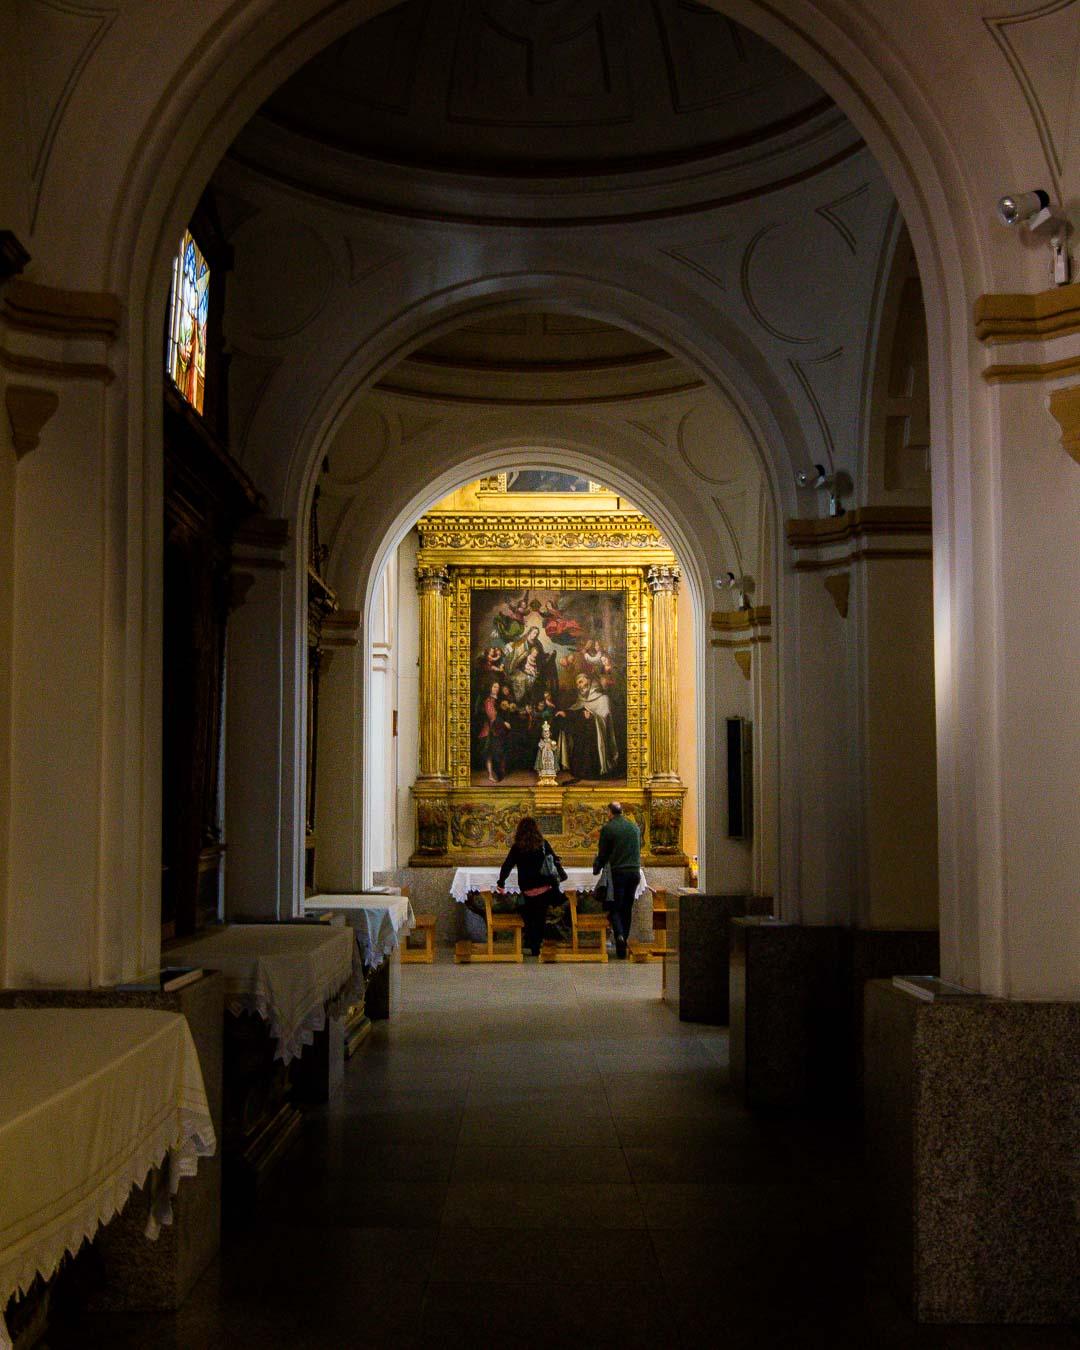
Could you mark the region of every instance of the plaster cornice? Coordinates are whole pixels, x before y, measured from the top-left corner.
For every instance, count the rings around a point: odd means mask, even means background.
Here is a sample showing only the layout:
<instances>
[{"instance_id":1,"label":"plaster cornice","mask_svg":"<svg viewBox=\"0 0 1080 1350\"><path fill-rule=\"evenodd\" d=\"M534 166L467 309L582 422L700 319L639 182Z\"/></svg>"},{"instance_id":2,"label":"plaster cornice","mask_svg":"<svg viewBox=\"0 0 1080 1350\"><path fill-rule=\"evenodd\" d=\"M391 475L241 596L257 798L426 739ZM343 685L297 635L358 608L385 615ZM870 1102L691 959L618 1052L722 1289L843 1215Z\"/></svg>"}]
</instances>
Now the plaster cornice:
<instances>
[{"instance_id":1,"label":"plaster cornice","mask_svg":"<svg viewBox=\"0 0 1080 1350\"><path fill-rule=\"evenodd\" d=\"M788 542L794 550L811 549L875 535L930 535L932 531L931 510L927 507L883 506L863 506L846 512L842 516L808 519L788 519L785 529Z\"/></svg>"},{"instance_id":2,"label":"plaster cornice","mask_svg":"<svg viewBox=\"0 0 1080 1350\"><path fill-rule=\"evenodd\" d=\"M1021 340L1056 338L1080 332L1080 282L1035 293L992 293L981 295L975 303L974 314L976 335L980 341L991 344Z\"/></svg>"},{"instance_id":3,"label":"plaster cornice","mask_svg":"<svg viewBox=\"0 0 1080 1350\"><path fill-rule=\"evenodd\" d=\"M89 292L64 290L15 278L4 289L0 314L9 329L49 336L114 340L119 332L121 316L121 303L119 297L109 292Z\"/></svg>"}]
</instances>

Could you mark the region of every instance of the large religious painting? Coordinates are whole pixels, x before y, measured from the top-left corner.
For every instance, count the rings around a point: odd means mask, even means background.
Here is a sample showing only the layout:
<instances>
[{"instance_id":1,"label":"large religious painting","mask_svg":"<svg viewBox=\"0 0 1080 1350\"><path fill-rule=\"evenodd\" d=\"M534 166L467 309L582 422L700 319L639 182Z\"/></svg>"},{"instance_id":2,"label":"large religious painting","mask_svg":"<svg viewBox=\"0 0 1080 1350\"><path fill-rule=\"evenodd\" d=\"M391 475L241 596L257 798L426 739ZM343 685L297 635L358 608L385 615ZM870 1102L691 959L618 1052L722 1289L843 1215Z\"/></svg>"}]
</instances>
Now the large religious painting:
<instances>
[{"instance_id":1,"label":"large religious painting","mask_svg":"<svg viewBox=\"0 0 1080 1350\"><path fill-rule=\"evenodd\" d=\"M640 572L615 569L546 569L514 575L500 570L463 569L456 577L453 644L458 659L452 677L452 741L454 781L475 786L525 786L534 784L543 768L540 749L546 727L555 753L555 779L559 786L639 783L642 763L644 650Z\"/></svg>"},{"instance_id":2,"label":"large religious painting","mask_svg":"<svg viewBox=\"0 0 1080 1350\"><path fill-rule=\"evenodd\" d=\"M623 591L597 592L525 587L517 590L473 591L471 604L472 706L471 766L473 783L532 783L545 722L556 748L557 782L626 781L626 597Z\"/></svg>"},{"instance_id":3,"label":"large religious painting","mask_svg":"<svg viewBox=\"0 0 1080 1350\"><path fill-rule=\"evenodd\" d=\"M209 310L210 268L190 231L185 231L174 263L168 315L166 362L167 373L186 402L198 413L203 413L206 374L207 332Z\"/></svg>"}]
</instances>

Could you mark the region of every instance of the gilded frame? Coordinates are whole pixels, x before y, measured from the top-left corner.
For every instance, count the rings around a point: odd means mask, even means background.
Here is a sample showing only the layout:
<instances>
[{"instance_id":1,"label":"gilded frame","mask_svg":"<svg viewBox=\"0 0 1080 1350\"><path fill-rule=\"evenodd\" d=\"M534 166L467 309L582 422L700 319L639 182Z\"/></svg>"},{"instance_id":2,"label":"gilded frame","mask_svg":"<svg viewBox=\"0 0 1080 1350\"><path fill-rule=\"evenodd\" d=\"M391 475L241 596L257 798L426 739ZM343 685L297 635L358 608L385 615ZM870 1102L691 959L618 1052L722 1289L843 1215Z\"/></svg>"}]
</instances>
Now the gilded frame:
<instances>
[{"instance_id":1,"label":"gilded frame","mask_svg":"<svg viewBox=\"0 0 1080 1350\"><path fill-rule=\"evenodd\" d=\"M539 588L561 590L624 591L626 598L626 634L627 788L642 789L648 765L649 705L649 625L643 568L630 566L452 567L450 571L449 658L448 700L450 780L454 788L468 788L479 798L487 795L484 789L471 783L471 601L474 590Z\"/></svg>"}]
</instances>

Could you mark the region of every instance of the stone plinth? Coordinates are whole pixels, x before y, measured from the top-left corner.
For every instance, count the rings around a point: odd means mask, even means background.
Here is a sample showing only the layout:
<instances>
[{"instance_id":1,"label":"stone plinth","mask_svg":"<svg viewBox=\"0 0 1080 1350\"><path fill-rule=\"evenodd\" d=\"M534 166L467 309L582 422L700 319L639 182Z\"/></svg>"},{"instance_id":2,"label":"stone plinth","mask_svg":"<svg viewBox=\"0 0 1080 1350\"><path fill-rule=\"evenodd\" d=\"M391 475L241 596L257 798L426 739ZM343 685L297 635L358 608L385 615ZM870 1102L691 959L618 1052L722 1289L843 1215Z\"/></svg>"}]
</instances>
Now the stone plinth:
<instances>
[{"instance_id":1,"label":"stone plinth","mask_svg":"<svg viewBox=\"0 0 1080 1350\"><path fill-rule=\"evenodd\" d=\"M664 999L678 1012L680 1020L727 1026L729 1019L729 936L731 918L738 916L767 914L771 908L771 899L742 895L702 895L685 891L668 898L668 950L664 956Z\"/></svg>"},{"instance_id":2,"label":"stone plinth","mask_svg":"<svg viewBox=\"0 0 1080 1350\"><path fill-rule=\"evenodd\" d=\"M733 919L731 958L731 1058L733 1082L741 1088L748 1105L797 1107L806 1106L829 1110L856 1110L861 1090L862 992L867 979L912 970L932 976L938 969L938 937L933 931L852 929Z\"/></svg>"},{"instance_id":3,"label":"stone plinth","mask_svg":"<svg viewBox=\"0 0 1080 1350\"><path fill-rule=\"evenodd\" d=\"M201 979L172 993L122 992L110 989L88 990L0 990L0 1007L128 1007L180 1012L187 1020L197 1052L218 1144L216 1155L199 1159L196 1175L183 1180L173 1201L173 1223L163 1228L156 1242L147 1241L144 1232L150 1202L146 1187L137 1187L120 1213L99 1231L91 1251L96 1275L85 1306L100 1310L174 1310L180 1307L198 1277L217 1253L220 1243L222 1177L224 979L219 972L207 972Z\"/></svg>"},{"instance_id":4,"label":"stone plinth","mask_svg":"<svg viewBox=\"0 0 1080 1350\"><path fill-rule=\"evenodd\" d=\"M840 1088L839 1065L849 1044L849 1012L845 986L840 980L842 936L840 929L804 927L762 917L744 917L730 920L730 1060L732 1084L750 1107L794 1107L814 1100L835 1101Z\"/></svg>"},{"instance_id":5,"label":"stone plinth","mask_svg":"<svg viewBox=\"0 0 1080 1350\"><path fill-rule=\"evenodd\" d=\"M1080 1226L1077 1222L1077 1158L1080 1135L1080 1004L1016 1002L975 996L925 1002L883 981L870 981L865 991L865 1112L875 1248L878 1261L921 1322L1062 1323L1080 1317Z\"/></svg>"}]
</instances>

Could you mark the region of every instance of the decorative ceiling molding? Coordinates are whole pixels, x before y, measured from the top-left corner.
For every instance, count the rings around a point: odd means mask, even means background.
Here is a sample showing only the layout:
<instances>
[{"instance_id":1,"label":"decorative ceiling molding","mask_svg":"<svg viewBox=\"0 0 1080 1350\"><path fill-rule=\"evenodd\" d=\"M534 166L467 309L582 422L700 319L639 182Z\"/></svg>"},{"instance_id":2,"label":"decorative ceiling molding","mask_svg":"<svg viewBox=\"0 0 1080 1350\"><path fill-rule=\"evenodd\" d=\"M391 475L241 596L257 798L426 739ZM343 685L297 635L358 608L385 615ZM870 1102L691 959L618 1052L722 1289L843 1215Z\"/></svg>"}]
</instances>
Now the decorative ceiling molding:
<instances>
[{"instance_id":1,"label":"decorative ceiling molding","mask_svg":"<svg viewBox=\"0 0 1080 1350\"><path fill-rule=\"evenodd\" d=\"M869 197L869 183L863 183L858 187L844 195L816 208L816 213L837 231L844 244L853 256L858 256L858 232L857 227L861 222L862 214ZM848 214L852 214L856 217L854 222L844 217ZM858 209L854 212L849 211L854 203L858 203Z\"/></svg>"},{"instance_id":2,"label":"decorative ceiling molding","mask_svg":"<svg viewBox=\"0 0 1080 1350\"><path fill-rule=\"evenodd\" d=\"M825 455L830 471L835 471L835 446L833 433L825 409L823 397L814 385L815 369L828 366L843 357L844 348L840 346L819 357L802 361L791 358L788 363L805 394L821 433Z\"/></svg>"},{"instance_id":3,"label":"decorative ceiling molding","mask_svg":"<svg viewBox=\"0 0 1080 1350\"><path fill-rule=\"evenodd\" d=\"M1007 15L986 17L984 23L1011 69L1029 109L1044 153L1056 196L1060 199L1062 192L1062 176L1068 150L1069 124L1080 74L1080 25L1075 14L1070 14L1078 0L1052 0L1036 9Z\"/></svg>"},{"instance_id":4,"label":"decorative ceiling molding","mask_svg":"<svg viewBox=\"0 0 1080 1350\"><path fill-rule=\"evenodd\" d=\"M57 134L72 96L87 65L119 13L118 8L74 3L70 0L17 0L17 14L24 56L28 127L29 169L31 184L31 230L34 226L48 165Z\"/></svg>"},{"instance_id":5,"label":"decorative ceiling molding","mask_svg":"<svg viewBox=\"0 0 1080 1350\"><path fill-rule=\"evenodd\" d=\"M754 318L765 331L778 340L788 344L808 345L814 342L814 338L787 333L769 321L763 312L753 293L751 282L751 269L754 256L762 242L770 235L781 228L780 224L772 223L761 228L752 236L745 249L740 269L740 283L744 300Z\"/></svg>"},{"instance_id":6,"label":"decorative ceiling molding","mask_svg":"<svg viewBox=\"0 0 1080 1350\"><path fill-rule=\"evenodd\" d=\"M731 477L717 477L705 472L691 457L688 446L689 428L692 420L708 420L708 415L699 407L692 407L685 412L679 420L675 438L676 448L680 457L693 474L704 482L717 486L727 486L733 481Z\"/></svg>"},{"instance_id":7,"label":"decorative ceiling molding","mask_svg":"<svg viewBox=\"0 0 1080 1350\"><path fill-rule=\"evenodd\" d=\"M679 248L663 249L662 253L677 263L688 268L723 292L728 288L724 272L716 263L726 261L723 256L727 246L733 237L725 234L705 246L685 245ZM708 263L699 256L707 248L716 255Z\"/></svg>"}]
</instances>

